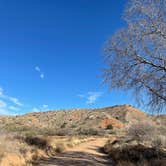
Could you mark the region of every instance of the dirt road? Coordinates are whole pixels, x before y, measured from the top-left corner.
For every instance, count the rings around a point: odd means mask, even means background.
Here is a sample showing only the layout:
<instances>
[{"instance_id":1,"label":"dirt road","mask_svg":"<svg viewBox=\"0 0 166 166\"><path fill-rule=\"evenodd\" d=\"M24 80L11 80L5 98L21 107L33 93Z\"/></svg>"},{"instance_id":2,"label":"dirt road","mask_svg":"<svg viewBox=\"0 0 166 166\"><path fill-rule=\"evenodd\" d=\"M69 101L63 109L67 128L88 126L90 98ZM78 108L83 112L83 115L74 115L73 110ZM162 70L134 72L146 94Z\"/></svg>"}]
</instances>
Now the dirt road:
<instances>
[{"instance_id":1,"label":"dirt road","mask_svg":"<svg viewBox=\"0 0 166 166\"><path fill-rule=\"evenodd\" d=\"M107 140L106 138L96 138L95 140L83 143L71 149L68 149L65 153L59 154L52 158L41 160L38 166L110 166L112 165L111 162L107 156L100 150L103 146Z\"/></svg>"}]
</instances>

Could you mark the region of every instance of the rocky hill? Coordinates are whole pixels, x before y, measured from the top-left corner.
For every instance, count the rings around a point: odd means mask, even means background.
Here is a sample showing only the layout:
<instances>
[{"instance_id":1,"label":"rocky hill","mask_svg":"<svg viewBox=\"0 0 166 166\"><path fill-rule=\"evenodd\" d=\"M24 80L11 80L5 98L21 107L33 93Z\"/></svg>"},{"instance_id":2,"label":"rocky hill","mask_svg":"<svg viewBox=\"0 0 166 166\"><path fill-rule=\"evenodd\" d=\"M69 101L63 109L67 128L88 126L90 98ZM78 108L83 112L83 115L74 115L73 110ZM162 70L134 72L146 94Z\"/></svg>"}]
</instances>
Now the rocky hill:
<instances>
[{"instance_id":1,"label":"rocky hill","mask_svg":"<svg viewBox=\"0 0 166 166\"><path fill-rule=\"evenodd\" d=\"M117 106L95 109L81 109L65 110L53 111L34 113L29 113L21 116L7 117L0 117L0 123L2 127L9 131L31 132L33 133L53 135L88 134L95 134L100 131L101 134L111 131L105 129L114 129L121 128L132 122L137 121L149 119L149 116L143 112L137 109L130 105L118 105Z\"/></svg>"},{"instance_id":2,"label":"rocky hill","mask_svg":"<svg viewBox=\"0 0 166 166\"><path fill-rule=\"evenodd\" d=\"M135 126L136 131L147 131L138 133L139 134L147 134L150 138L149 142L146 141L147 148L152 145L154 140L157 140L157 147L159 142L161 147L165 147L166 119L166 115L159 115L154 116L146 114L130 105L117 105L117 106L95 109L84 109L62 110L58 111L54 110L46 112L30 113L20 116L12 116L0 117L0 165L16 165L18 166L27 165L27 163L40 163L40 158L49 158L51 154L56 156L57 153L64 152L66 148L71 148L83 142L86 142L82 146L85 151L79 148L76 148L76 153L71 155L72 162L74 157L77 158L78 150L82 153L81 160L84 156L86 159L90 149L98 152L98 148L102 147L105 152L111 154L116 154L111 156L115 157L117 153L121 160L124 153L128 155L126 160L130 159L131 153L126 153L134 150L133 154L137 156L141 154L134 149L130 148L137 143L131 136L131 127ZM124 147L128 146L129 151L122 152L121 150L124 144ZM57 159L50 162L53 166L58 161ZM109 140L103 148L104 142L101 140ZM141 137L141 143L144 144L144 137ZM91 140L96 142L87 142ZM151 156L154 153L149 152ZM111 150L116 147L115 151ZM145 150L146 154L147 154L146 148ZM62 153L63 156L66 153ZM44 165L48 165L45 162Z\"/></svg>"}]
</instances>

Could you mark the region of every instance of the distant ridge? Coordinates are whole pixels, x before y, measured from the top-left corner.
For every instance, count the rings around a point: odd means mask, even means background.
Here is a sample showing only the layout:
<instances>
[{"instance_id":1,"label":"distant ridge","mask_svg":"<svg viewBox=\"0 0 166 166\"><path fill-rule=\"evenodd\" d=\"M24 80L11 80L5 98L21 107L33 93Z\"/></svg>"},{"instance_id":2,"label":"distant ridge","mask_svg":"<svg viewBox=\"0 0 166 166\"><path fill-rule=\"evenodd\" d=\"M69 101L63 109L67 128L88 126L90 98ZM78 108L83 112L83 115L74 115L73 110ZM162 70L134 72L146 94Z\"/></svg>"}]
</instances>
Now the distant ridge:
<instances>
[{"instance_id":1,"label":"distant ridge","mask_svg":"<svg viewBox=\"0 0 166 166\"><path fill-rule=\"evenodd\" d=\"M76 134L80 132L85 132L85 130L93 129L94 130L105 132L108 126L110 126L110 125L115 129L121 128L126 125L133 122L138 121L144 120L149 118L149 115L130 105L124 104L126 105L119 105L108 107L92 109L82 109L60 110L55 110L44 112L36 112L28 113L24 115L11 117L0 117L0 122L1 126L6 129L12 131L17 131L17 130L25 132L28 131L38 132L40 133L54 131L55 133L61 131L62 133L69 132L68 134Z\"/></svg>"}]
</instances>

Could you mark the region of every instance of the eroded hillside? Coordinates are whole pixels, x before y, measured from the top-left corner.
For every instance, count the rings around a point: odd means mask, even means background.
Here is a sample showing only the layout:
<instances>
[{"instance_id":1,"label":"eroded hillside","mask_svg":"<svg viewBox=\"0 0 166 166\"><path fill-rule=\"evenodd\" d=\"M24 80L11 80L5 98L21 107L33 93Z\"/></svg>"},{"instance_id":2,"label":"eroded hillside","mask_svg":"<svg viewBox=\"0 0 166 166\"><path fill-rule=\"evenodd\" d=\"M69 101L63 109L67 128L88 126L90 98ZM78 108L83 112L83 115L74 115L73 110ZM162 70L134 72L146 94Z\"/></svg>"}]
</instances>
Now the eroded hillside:
<instances>
[{"instance_id":1,"label":"eroded hillside","mask_svg":"<svg viewBox=\"0 0 166 166\"><path fill-rule=\"evenodd\" d=\"M149 118L145 113L129 105L119 105L121 106L116 106L97 109L81 109L65 110L53 111L34 113L29 113L21 116L7 117L0 117L0 123L3 128L9 131L29 132L40 134L55 135L59 135L88 134L103 134L101 135L111 132L115 129L121 128L132 122L137 121L144 120Z\"/></svg>"}]
</instances>

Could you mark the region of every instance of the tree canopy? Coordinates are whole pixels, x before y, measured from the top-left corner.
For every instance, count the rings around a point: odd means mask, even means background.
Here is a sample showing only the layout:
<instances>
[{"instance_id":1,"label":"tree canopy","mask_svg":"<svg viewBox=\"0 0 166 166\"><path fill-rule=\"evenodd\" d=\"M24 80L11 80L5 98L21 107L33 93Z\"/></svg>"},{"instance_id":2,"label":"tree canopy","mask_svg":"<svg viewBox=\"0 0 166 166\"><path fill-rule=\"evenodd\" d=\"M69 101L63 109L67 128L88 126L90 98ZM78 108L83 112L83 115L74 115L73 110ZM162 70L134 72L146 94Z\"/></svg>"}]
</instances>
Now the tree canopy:
<instances>
[{"instance_id":1,"label":"tree canopy","mask_svg":"<svg viewBox=\"0 0 166 166\"><path fill-rule=\"evenodd\" d=\"M131 0L127 5L124 14L124 19L127 24L127 26L119 30L106 42L105 51L105 57L106 67L104 71L104 78L106 83L112 88L116 88L126 90L131 90L140 97L138 98L144 101L152 110L157 111L165 109L166 103L166 0Z\"/></svg>"}]
</instances>

